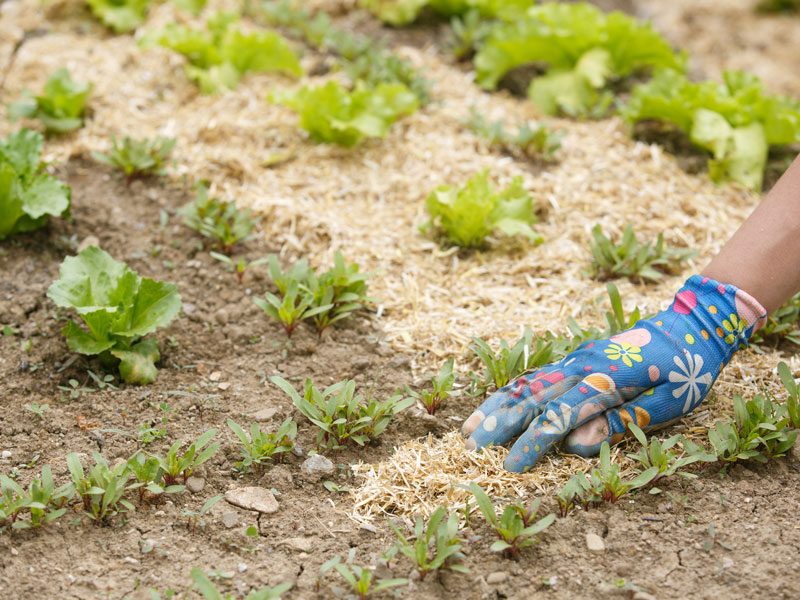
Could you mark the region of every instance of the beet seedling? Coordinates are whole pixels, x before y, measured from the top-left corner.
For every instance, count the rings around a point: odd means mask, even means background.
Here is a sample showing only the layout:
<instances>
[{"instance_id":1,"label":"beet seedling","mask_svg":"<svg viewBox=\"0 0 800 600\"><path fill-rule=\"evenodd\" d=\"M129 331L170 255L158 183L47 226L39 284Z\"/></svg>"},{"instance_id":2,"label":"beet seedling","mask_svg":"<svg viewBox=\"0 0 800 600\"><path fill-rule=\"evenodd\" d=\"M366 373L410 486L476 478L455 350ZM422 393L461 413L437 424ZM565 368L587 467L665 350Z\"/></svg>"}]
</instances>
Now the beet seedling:
<instances>
[{"instance_id":1,"label":"beet seedling","mask_svg":"<svg viewBox=\"0 0 800 600\"><path fill-rule=\"evenodd\" d=\"M223 495L217 495L207 500L200 509L199 511L195 511L185 508L182 512L182 516L187 518L188 526L194 531L199 524L201 527L205 527L205 523L202 517L204 515L217 503L223 498Z\"/></svg>"},{"instance_id":2,"label":"beet seedling","mask_svg":"<svg viewBox=\"0 0 800 600\"><path fill-rule=\"evenodd\" d=\"M500 340L500 353L495 353L487 343L479 338L473 338L474 345L469 348L485 366L484 374L480 375L470 372L472 382L471 386L473 395L484 395L493 384L497 390L525 372L528 368L533 342L533 332L530 328L526 328L521 338L511 347L505 339Z\"/></svg>"},{"instance_id":3,"label":"beet seedling","mask_svg":"<svg viewBox=\"0 0 800 600\"><path fill-rule=\"evenodd\" d=\"M788 425L795 429L800 429L800 387L794 379L789 368L782 360L777 367L778 374L785 388L789 395L786 401L786 413L789 422Z\"/></svg>"},{"instance_id":4,"label":"beet seedling","mask_svg":"<svg viewBox=\"0 0 800 600\"><path fill-rule=\"evenodd\" d=\"M297 431L297 425L289 416L274 433L265 433L261 431L259 425L255 422L251 424L249 438L243 429L231 419L228 419L227 424L241 442L238 447L244 459L236 464L237 471L241 474L246 474L253 464L260 468L271 460L273 456L278 456L282 462L283 454L290 451L294 446L294 441Z\"/></svg>"},{"instance_id":5,"label":"beet seedling","mask_svg":"<svg viewBox=\"0 0 800 600\"><path fill-rule=\"evenodd\" d=\"M195 586L205 600L232 600L241 596L233 594L227 594L223 596L201 568L196 567L191 570L191 577ZM246 596L244 600L280 600L282 595L294 586L289 582L278 585L273 588L265 587L258 590L253 590Z\"/></svg>"},{"instance_id":6,"label":"beet seedling","mask_svg":"<svg viewBox=\"0 0 800 600\"><path fill-rule=\"evenodd\" d=\"M408 580L404 578L397 578L385 580L378 580L373 588L373 573L371 569L353 564L356 548L351 548L348 555L347 561L343 563L337 556L323 564L320 568L320 576L333 567L350 586L352 593L345 597L357 600L366 600L373 595L385 589L407 584Z\"/></svg>"},{"instance_id":7,"label":"beet seedling","mask_svg":"<svg viewBox=\"0 0 800 600\"><path fill-rule=\"evenodd\" d=\"M229 255L235 244L252 238L252 231L259 221L259 217L253 218L250 209L239 210L234 202L224 201L209 197L207 187L202 183L197 186L197 194L195 200L187 204L178 212L184 216L184 224L199 233L204 237L212 239L218 244L224 254Z\"/></svg>"},{"instance_id":8,"label":"beet seedling","mask_svg":"<svg viewBox=\"0 0 800 600\"><path fill-rule=\"evenodd\" d=\"M169 449L165 458L158 455L154 456L159 462L162 471L164 486L167 487L177 485L177 478L182 475L184 484L195 468L206 462L215 455L219 448L219 442L209 444L218 430L211 428L196 439L184 453L179 455L178 450L184 443L180 440L174 443Z\"/></svg>"},{"instance_id":9,"label":"beet seedling","mask_svg":"<svg viewBox=\"0 0 800 600\"><path fill-rule=\"evenodd\" d=\"M67 464L75 491L82 500L85 514L98 523L103 522L111 516L122 512L135 510L134 506L122 497L128 490L136 488L136 484L128 485L130 474L127 462L122 462L112 470L105 459L99 453L93 452L95 463L90 469L87 477L76 453L67 454Z\"/></svg>"},{"instance_id":10,"label":"beet seedling","mask_svg":"<svg viewBox=\"0 0 800 600\"><path fill-rule=\"evenodd\" d=\"M654 466L649 468L630 481L623 481L619 475L619 464L611 464L610 455L610 447L608 442L603 442L599 453L600 463L599 468L595 467L591 470L588 480L590 484L591 502L598 496L605 502L615 504L620 497L629 491L640 487L650 481L658 471L658 467Z\"/></svg>"},{"instance_id":11,"label":"beet seedling","mask_svg":"<svg viewBox=\"0 0 800 600\"><path fill-rule=\"evenodd\" d=\"M642 468L637 469L638 475L636 479L638 488L645 485L654 485L663 478L678 475L688 478L696 478L697 474L678 470L685 466L700 460L700 455L689 455L680 457L670 450L681 440L682 436L675 435L662 442L655 437L651 437L649 444L643 431L635 423L631 423L627 426L642 446L637 454L630 453L626 456L639 462ZM652 486L650 493L655 495L661 491L657 488Z\"/></svg>"},{"instance_id":12,"label":"beet seedling","mask_svg":"<svg viewBox=\"0 0 800 600\"><path fill-rule=\"evenodd\" d=\"M0 522L10 521L13 529L24 529L41 526L62 516L67 510L63 506L74 493L71 485L67 484L58 488L55 487L50 467L46 465L42 468L41 479L35 478L30 482L27 491L14 481L5 475L0 475L0 488L2 492L0 499ZM26 508L30 513L30 521L21 520L17 519Z\"/></svg>"},{"instance_id":13,"label":"beet seedling","mask_svg":"<svg viewBox=\"0 0 800 600\"><path fill-rule=\"evenodd\" d=\"M158 459L153 457L149 457L138 450L128 461L128 466L129 470L133 475L136 482L135 486L139 495L139 500L140 506L145 500L145 492L151 493L157 503L163 494L172 494L181 492L185 489L185 485L170 485L165 488L158 482L163 479L164 473L162 466Z\"/></svg>"},{"instance_id":14,"label":"beet seedling","mask_svg":"<svg viewBox=\"0 0 800 600\"><path fill-rule=\"evenodd\" d=\"M776 345L784 340L800 346L800 292L792 297L770 315L763 327L754 333L750 343L757 344L764 344L769 343Z\"/></svg>"},{"instance_id":15,"label":"beet seedling","mask_svg":"<svg viewBox=\"0 0 800 600\"><path fill-rule=\"evenodd\" d=\"M552 131L544 124L537 124L535 128L531 128L528 122L519 127L516 133L506 131L503 120L488 122L473 106L467 126L479 136L488 140L492 146L496 146L511 154L517 154L521 151L525 155L531 158L536 158L546 161L552 161L557 150L561 147L561 143L566 134L564 130Z\"/></svg>"},{"instance_id":16,"label":"beet seedling","mask_svg":"<svg viewBox=\"0 0 800 600\"><path fill-rule=\"evenodd\" d=\"M446 507L439 507L429 518L427 525L421 517L417 518L414 529L415 542L411 543L394 523L389 520L389 525L394 531L398 539L399 552L410 559L422 579L431 572L439 573L444 570L449 570L464 573L470 573L468 568L454 561L463 559L464 555L461 551L464 541L458 535L458 516L456 512L449 514ZM435 549L435 553L431 552L431 545Z\"/></svg>"},{"instance_id":17,"label":"beet seedling","mask_svg":"<svg viewBox=\"0 0 800 600\"><path fill-rule=\"evenodd\" d=\"M568 481L556 495L556 500L559 506L560 512L560 516L563 518L567 517L572 510L576 508L578 502L585 507L588 503L586 496L590 485L584 474L582 479L577 476L577 474L573 474Z\"/></svg>"},{"instance_id":18,"label":"beet seedling","mask_svg":"<svg viewBox=\"0 0 800 600\"><path fill-rule=\"evenodd\" d=\"M502 552L505 557L516 559L521 550L532 545L537 542L534 536L548 527L554 522L556 515L552 513L534 522L537 515L540 499L536 497L527 508L519 502L506 507L498 519L493 502L482 488L472 481L467 488L474 496L477 504L486 521L495 532L498 538L489 548L495 552Z\"/></svg>"},{"instance_id":19,"label":"beet seedling","mask_svg":"<svg viewBox=\"0 0 800 600\"><path fill-rule=\"evenodd\" d=\"M269 259L265 258L247 262L242 256L235 262L227 255L211 251L210 254L213 258L225 264L237 277L240 283L243 283L245 272L252 268L266 263Z\"/></svg>"},{"instance_id":20,"label":"beet seedling","mask_svg":"<svg viewBox=\"0 0 800 600\"><path fill-rule=\"evenodd\" d=\"M633 281L659 281L665 273L675 273L682 263L697 255L697 251L686 249L675 249L664 245L663 234L659 233L655 246L648 243L639 243L633 231L633 226L629 223L625 227L621 241L616 245L604 234L599 224L592 229L593 243L590 247L594 259L586 274L602 280L618 277L626 277Z\"/></svg>"},{"instance_id":21,"label":"beet seedling","mask_svg":"<svg viewBox=\"0 0 800 600\"><path fill-rule=\"evenodd\" d=\"M137 177L158 176L166 174L165 164L173 150L176 142L175 138L158 137L151 139L146 138L138 140L125 135L121 143L112 133L112 148L108 154L93 152L92 156L95 160L101 163L123 171L128 183Z\"/></svg>"},{"instance_id":22,"label":"beet seedling","mask_svg":"<svg viewBox=\"0 0 800 600\"><path fill-rule=\"evenodd\" d=\"M254 298L254 303L268 315L281 323L288 337L291 337L295 329L302 321L333 308L333 304L312 307L313 297L300 289L298 281L291 281L282 299L268 292L265 296L266 300L259 298Z\"/></svg>"},{"instance_id":23,"label":"beet seedling","mask_svg":"<svg viewBox=\"0 0 800 600\"><path fill-rule=\"evenodd\" d=\"M406 394L420 401L424 406L429 414L434 415L442 405L446 398L453 396L457 396L460 392L452 389L455 382L454 363L454 359L450 358L444 364L438 374L430 380L432 390L425 390L421 392L416 392L412 390L407 386L404 387Z\"/></svg>"}]
</instances>

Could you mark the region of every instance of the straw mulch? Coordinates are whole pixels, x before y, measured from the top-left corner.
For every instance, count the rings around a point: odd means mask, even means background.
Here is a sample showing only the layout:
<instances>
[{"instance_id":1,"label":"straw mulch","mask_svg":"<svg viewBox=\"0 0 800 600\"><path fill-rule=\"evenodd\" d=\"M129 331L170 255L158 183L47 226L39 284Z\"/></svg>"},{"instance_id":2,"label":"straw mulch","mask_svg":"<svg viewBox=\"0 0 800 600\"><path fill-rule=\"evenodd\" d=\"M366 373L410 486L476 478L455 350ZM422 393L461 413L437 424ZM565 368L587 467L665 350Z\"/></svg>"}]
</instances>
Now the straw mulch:
<instances>
[{"instance_id":1,"label":"straw mulch","mask_svg":"<svg viewBox=\"0 0 800 600\"><path fill-rule=\"evenodd\" d=\"M369 292L381 301L373 322L375 331L399 351L411 354L415 374L436 370L443 359L455 355L460 372L471 368L464 353L473 335L495 342L502 337L515 339L525 327L565 331L569 315L586 324L601 324L604 305L589 308L591 301L605 297L604 285L581 275L591 258L587 245L592 227L599 222L610 235L618 235L629 221L644 240L663 233L667 243L699 249L700 254L680 275L646 286L617 281L628 311L637 303L645 313L664 309L685 277L700 270L760 200L741 189L714 186L706 177L686 174L658 147L632 141L618 119L589 122L549 119L550 127L567 130L557 165L543 166L498 154L462 125L473 106L490 119L503 118L510 126L539 118L531 104L503 93L486 94L473 84L471 75L432 48L399 47L398 52L423 69L432 83L433 104L395 125L390 136L351 150L310 143L290 110L265 101L270 89L325 80L307 76L299 82L269 74L248 75L235 90L216 96L201 96L183 72L184 58L165 49L141 50L131 36L111 36L98 26L86 33L74 16L84 10L79 0L57 0L44 8L38 0L8 0L0 6L0 68L8 70L0 101L15 100L24 87L38 91L52 70L66 65L76 80L93 81L92 117L79 132L47 141L46 160L59 161L108 149L110 133L177 137L175 180L209 178L213 192L265 213L263 234L288 262L304 255L315 265L328 265L336 249L374 274ZM522 479L502 472L498 450L482 458L463 453L455 434L442 441L413 442L367 473L367 486L353 493L359 516L370 516L383 511L424 512L445 499L461 500L448 484L455 473L471 473L499 493L540 491L564 482L570 472L584 464L555 456ZM458 184L485 168L500 186L521 175L544 216L537 229L547 241L538 247L498 240L487 251L466 253L444 250L420 234L417 227L427 219L423 199L440 183ZM705 426L729 409L732 393L753 394L764 384L775 390L773 371L779 356L744 353L725 371L715 389L719 398L685 421L692 428ZM170 3L153 8L146 27L156 27L178 18ZM47 27L52 33L25 41L11 64L12 47L33 27ZM414 503L398 504L396 487L401 479ZM206 15L217 7L238 7L238 1L210 0ZM314 2L341 11L353 2ZM320 59L309 51L302 61L308 70ZM0 119L0 135L5 136L16 127ZM411 468L425 452L424 469ZM463 406L465 418L474 407Z\"/></svg>"}]
</instances>

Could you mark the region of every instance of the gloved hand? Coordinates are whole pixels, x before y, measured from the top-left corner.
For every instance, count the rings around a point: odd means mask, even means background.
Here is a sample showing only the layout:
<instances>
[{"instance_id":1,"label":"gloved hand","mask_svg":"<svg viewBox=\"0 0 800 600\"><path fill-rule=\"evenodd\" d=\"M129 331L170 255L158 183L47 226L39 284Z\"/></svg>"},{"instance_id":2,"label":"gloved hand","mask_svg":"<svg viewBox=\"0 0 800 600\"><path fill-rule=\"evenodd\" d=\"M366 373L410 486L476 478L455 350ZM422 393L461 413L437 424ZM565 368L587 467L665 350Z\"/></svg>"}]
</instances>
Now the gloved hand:
<instances>
[{"instance_id":1,"label":"gloved hand","mask_svg":"<svg viewBox=\"0 0 800 600\"><path fill-rule=\"evenodd\" d=\"M676 296L669 309L649 319L640 320L633 328L604 340L585 343L558 363L546 366L503 387L487 399L464 423L462 430L468 437L467 449L479 449L489 445L502 445L519 436L504 464L507 471L526 472L558 441L566 437L565 451L583 456L596 455L603 441L616 444L625 435L627 424L633 422L646 431L661 427L692 411L705 397L722 369L766 319L766 311L752 296L735 287L697 275L690 277Z\"/></svg>"}]
</instances>

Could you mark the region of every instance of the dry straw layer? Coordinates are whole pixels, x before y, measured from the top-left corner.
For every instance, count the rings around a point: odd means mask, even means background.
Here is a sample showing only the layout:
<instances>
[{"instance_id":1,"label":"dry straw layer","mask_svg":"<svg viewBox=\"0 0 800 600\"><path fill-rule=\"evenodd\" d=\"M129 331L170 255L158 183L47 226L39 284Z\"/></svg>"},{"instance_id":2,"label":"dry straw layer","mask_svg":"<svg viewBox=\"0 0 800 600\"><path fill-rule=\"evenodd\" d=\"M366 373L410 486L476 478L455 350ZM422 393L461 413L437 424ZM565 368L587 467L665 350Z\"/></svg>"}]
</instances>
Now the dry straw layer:
<instances>
[{"instance_id":1,"label":"dry straw layer","mask_svg":"<svg viewBox=\"0 0 800 600\"><path fill-rule=\"evenodd\" d=\"M531 104L503 93L485 94L473 83L471 75L432 48L400 47L398 52L424 70L432 85L433 103L395 125L390 136L351 150L311 143L296 125L296 116L286 108L269 104L265 98L271 89L323 81L321 77L305 77L299 82L269 74L248 75L233 92L203 97L183 73L184 58L163 48L142 51L131 36L111 36L98 26L85 33L82 2L61 0L43 8L38 0L8 0L0 6L0 59L9 67L0 102L13 101L24 87L38 90L52 71L66 65L76 80L93 82L92 116L78 133L48 140L45 159L58 162L109 148L109 134L168 135L177 138L175 179L210 179L213 191L266 214L263 233L288 261L304 255L315 265L329 265L336 250L378 275L372 280L370 293L382 301L373 326L399 351L410 353L416 374L436 369L444 357L455 356L462 373L470 366L463 357L472 335L492 341L517 337L524 327L564 332L569 315L584 324L601 324L601 312L586 305L605 294L604 285L581 275L589 260L590 229L599 222L607 232L618 235L629 221L644 240L663 233L668 243L699 249L700 254L682 275L648 286L617 282L628 310L636 303L647 313L664 309L685 277L699 270L751 211L759 198L739 189L713 186L706 177L686 174L659 147L631 141L618 118L589 122L549 119L550 126L568 131L556 164L544 168L494 152L462 124L473 106L490 119L503 118L509 125L539 118ZM367 475L367 485L355 494L358 515L367 516L385 510L427 512L442 499L460 500L447 483L454 473L483 473L484 481L500 494L561 484L578 465L573 458L552 458L523 479L501 472L499 449L480 458L462 452L455 433L441 441L412 442ZM463 182L483 168L501 185L520 175L547 217L536 227L547 241L538 247L499 241L488 251L464 253L441 249L420 234L417 226L426 220L424 199L437 184ZM752 396L763 385L776 390L774 368L779 356L769 351L761 355L745 351L724 371L706 408L684 420L684 427L704 427L728 410L733 392ZM146 29L181 18L169 3L152 9ZM399 476L419 503L404 507L391 497ZM25 41L11 64L12 50L27 29L44 26L52 33ZM353 2L318 2L314 4L341 12ZM239 3L211 0L205 14ZM411 463L426 451L426 469L411 469ZM320 59L309 51L302 61L307 68ZM17 127L0 119L0 136ZM290 159L271 166L278 154ZM385 485L387 497L374 496Z\"/></svg>"}]
</instances>

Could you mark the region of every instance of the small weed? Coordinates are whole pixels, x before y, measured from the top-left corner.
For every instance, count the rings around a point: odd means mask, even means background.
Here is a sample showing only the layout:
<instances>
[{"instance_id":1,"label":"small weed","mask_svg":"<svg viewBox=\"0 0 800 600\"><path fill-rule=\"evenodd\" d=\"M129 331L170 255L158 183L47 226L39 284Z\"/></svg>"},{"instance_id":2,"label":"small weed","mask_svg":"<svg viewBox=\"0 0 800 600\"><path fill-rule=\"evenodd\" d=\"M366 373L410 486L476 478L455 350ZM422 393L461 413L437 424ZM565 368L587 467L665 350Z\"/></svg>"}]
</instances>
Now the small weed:
<instances>
[{"instance_id":1,"label":"small weed","mask_svg":"<svg viewBox=\"0 0 800 600\"><path fill-rule=\"evenodd\" d=\"M430 385L431 389L420 392L416 392L405 386L405 392L410 396L420 401L424 406L429 414L433 415L442 405L447 398L452 396L456 396L460 393L452 389L455 382L454 363L454 359L450 358L444 364L438 374L430 380Z\"/></svg>"},{"instance_id":2,"label":"small weed","mask_svg":"<svg viewBox=\"0 0 800 600\"><path fill-rule=\"evenodd\" d=\"M63 402L78 400L83 393L92 393L96 391L95 389L83 386L74 378L68 380L68 386L58 385L58 389L70 393L68 398L62 396L60 399Z\"/></svg>"},{"instance_id":3,"label":"small weed","mask_svg":"<svg viewBox=\"0 0 800 600\"><path fill-rule=\"evenodd\" d=\"M480 48L490 35L494 27L494 23L490 22L483 18L479 10L470 10L461 17L457 16L452 18L451 23L452 40L449 44L450 51L460 60L468 59Z\"/></svg>"},{"instance_id":4,"label":"small weed","mask_svg":"<svg viewBox=\"0 0 800 600\"><path fill-rule=\"evenodd\" d=\"M259 468L271 461L274 455L282 461L283 453L289 452L293 448L298 426L289 416L274 433L265 433L260 430L259 425L255 422L251 424L249 438L243 429L231 419L228 419L227 424L241 442L238 447L244 459L236 464L236 470L241 474L246 474L254 464Z\"/></svg>"},{"instance_id":5,"label":"small weed","mask_svg":"<svg viewBox=\"0 0 800 600\"><path fill-rule=\"evenodd\" d=\"M528 123L523 124L515 133L506 130L503 120L489 122L473 107L467 125L471 130L481 137L487 139L492 145L512 154L521 153L530 158L536 158L546 161L552 161L556 152L560 147L566 132L562 130L552 131L544 124L538 124L532 129Z\"/></svg>"},{"instance_id":6,"label":"small weed","mask_svg":"<svg viewBox=\"0 0 800 600\"><path fill-rule=\"evenodd\" d=\"M631 223L625 227L620 244L613 244L609 238L605 236L600 225L596 225L592 230L594 242L590 247L594 259L585 275L602 280L620 277L626 277L634 281L659 281L665 273L675 273L681 263L697 255L697 251L686 249L674 249L664 245L663 234L659 234L655 245L637 242Z\"/></svg>"},{"instance_id":7,"label":"small weed","mask_svg":"<svg viewBox=\"0 0 800 600\"><path fill-rule=\"evenodd\" d=\"M194 511L187 508L182 511L182 516L186 518L188 526L193 530L199 525L204 528L205 523L202 518L213 506L223 498L223 495L217 495L207 500L200 509L199 511Z\"/></svg>"},{"instance_id":8,"label":"small weed","mask_svg":"<svg viewBox=\"0 0 800 600\"><path fill-rule=\"evenodd\" d=\"M176 143L174 138L159 137L139 140L125 136L120 144L117 138L112 134L112 148L108 154L98 153L92 153L92 157L99 162L123 171L128 182L137 177L158 176L166 174L166 163Z\"/></svg>"},{"instance_id":9,"label":"small weed","mask_svg":"<svg viewBox=\"0 0 800 600\"><path fill-rule=\"evenodd\" d=\"M250 239L254 228L261 219L253 218L249 209L239 210L234 203L209 197L207 187L202 183L197 186L197 194L196 199L180 209L179 213L183 215L185 225L198 232L204 237L212 239L218 244L224 254L229 255L235 244Z\"/></svg>"},{"instance_id":10,"label":"small weed","mask_svg":"<svg viewBox=\"0 0 800 600\"><path fill-rule=\"evenodd\" d=\"M259 259L252 261L247 261L241 256L236 262L227 255L211 251L210 255L215 259L226 265L231 271L235 273L240 283L244 283L244 276L247 271L252 268L266 263L269 259L265 258Z\"/></svg>"},{"instance_id":11,"label":"small weed","mask_svg":"<svg viewBox=\"0 0 800 600\"><path fill-rule=\"evenodd\" d=\"M517 559L521 550L536 543L535 535L547 528L555 519L555 514L551 513L535 522L540 500L536 497L527 508L519 502L506 507L498 519L493 502L481 487L472 482L467 488L474 496L478 506L486 521L495 532L498 538L491 546L491 550L495 552L502 552L506 558Z\"/></svg>"},{"instance_id":12,"label":"small weed","mask_svg":"<svg viewBox=\"0 0 800 600\"><path fill-rule=\"evenodd\" d=\"M240 596L233 594L227 594L223 596L202 569L196 567L191 570L191 577L197 590L198 590L205 600L231 600ZM252 590L245 598L245 600L280 600L282 594L292 588L293 584L289 582L281 584L273 588L265 587L258 590Z\"/></svg>"},{"instance_id":13,"label":"small weed","mask_svg":"<svg viewBox=\"0 0 800 600\"><path fill-rule=\"evenodd\" d=\"M762 328L755 332L751 340L752 344L765 344L776 345L784 340L800 346L800 293L796 294L770 315Z\"/></svg>"},{"instance_id":14,"label":"small weed","mask_svg":"<svg viewBox=\"0 0 800 600\"><path fill-rule=\"evenodd\" d=\"M725 543L720 539L716 533L714 528L713 523L709 523L709 537L704 541L703 545L703 549L707 552L709 552L717 545L727 550L733 550L733 547Z\"/></svg>"},{"instance_id":15,"label":"small weed","mask_svg":"<svg viewBox=\"0 0 800 600\"><path fill-rule=\"evenodd\" d=\"M373 572L369 568L353 565L356 549L351 547L346 562L342 563L338 556L324 563L320 569L320 576L333 567L350 586L352 594L345 597L357 600L365 600L383 590L407 584L409 580L401 578L378 580L373 587Z\"/></svg>"},{"instance_id":16,"label":"small weed","mask_svg":"<svg viewBox=\"0 0 800 600\"><path fill-rule=\"evenodd\" d=\"M440 571L449 570L468 574L468 568L454 561L463 559L465 555L461 551L464 541L458 535L458 514L454 512L448 515L447 507L439 507L429 518L427 525L421 517L417 518L414 529L414 543L410 542L393 522L388 522L398 538L399 552L410 559L422 580L429 572L434 572L438 575ZM435 546L435 554L431 552L431 545Z\"/></svg>"},{"instance_id":17,"label":"small weed","mask_svg":"<svg viewBox=\"0 0 800 600\"><path fill-rule=\"evenodd\" d=\"M32 413L38 417L43 418L46 410L48 409L49 405L47 404L40 405L33 401L30 405L24 407L24 409Z\"/></svg>"},{"instance_id":18,"label":"small weed","mask_svg":"<svg viewBox=\"0 0 800 600\"><path fill-rule=\"evenodd\" d=\"M103 390L107 388L111 390L118 390L119 388L113 384L115 377L111 374L106 374L101 378L91 370L87 370L88 374L97 386L97 390ZM85 388L81 391L96 391L90 388Z\"/></svg>"}]
</instances>

